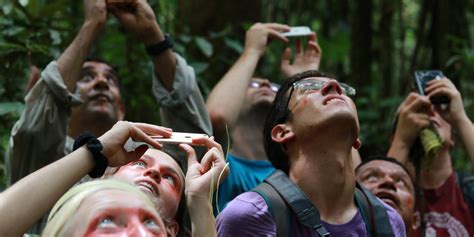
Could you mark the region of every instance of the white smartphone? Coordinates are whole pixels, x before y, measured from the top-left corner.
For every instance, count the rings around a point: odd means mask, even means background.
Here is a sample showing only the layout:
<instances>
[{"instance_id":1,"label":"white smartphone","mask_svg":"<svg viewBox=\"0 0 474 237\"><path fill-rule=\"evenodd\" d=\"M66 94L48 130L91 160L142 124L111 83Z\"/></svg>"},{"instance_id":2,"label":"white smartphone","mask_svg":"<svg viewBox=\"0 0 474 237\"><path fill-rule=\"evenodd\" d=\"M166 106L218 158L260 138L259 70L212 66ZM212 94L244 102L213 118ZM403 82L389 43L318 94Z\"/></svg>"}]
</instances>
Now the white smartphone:
<instances>
[{"instance_id":1,"label":"white smartphone","mask_svg":"<svg viewBox=\"0 0 474 237\"><path fill-rule=\"evenodd\" d=\"M290 28L290 31L282 33L283 36L287 37L291 37L306 36L311 35L312 33L310 28L306 26L296 26Z\"/></svg>"},{"instance_id":2,"label":"white smartphone","mask_svg":"<svg viewBox=\"0 0 474 237\"><path fill-rule=\"evenodd\" d=\"M175 145L184 143L185 144L192 144L192 139L195 138L206 137L206 138L210 137L206 134L191 133L187 133L173 132L171 137L167 138L166 138L159 136L152 136L152 138L162 144L175 144ZM151 146L146 143L142 142L139 142L133 141L130 137L124 145L124 149L128 152L135 150L138 147L142 145L148 145L150 148Z\"/></svg>"},{"instance_id":3,"label":"white smartphone","mask_svg":"<svg viewBox=\"0 0 474 237\"><path fill-rule=\"evenodd\" d=\"M188 144L192 144L192 140L195 138L202 138L202 137L206 138L210 137L206 134L191 133L173 132L171 137L167 138L159 136L152 136L153 139L161 143L166 144L179 144L183 143Z\"/></svg>"}]
</instances>

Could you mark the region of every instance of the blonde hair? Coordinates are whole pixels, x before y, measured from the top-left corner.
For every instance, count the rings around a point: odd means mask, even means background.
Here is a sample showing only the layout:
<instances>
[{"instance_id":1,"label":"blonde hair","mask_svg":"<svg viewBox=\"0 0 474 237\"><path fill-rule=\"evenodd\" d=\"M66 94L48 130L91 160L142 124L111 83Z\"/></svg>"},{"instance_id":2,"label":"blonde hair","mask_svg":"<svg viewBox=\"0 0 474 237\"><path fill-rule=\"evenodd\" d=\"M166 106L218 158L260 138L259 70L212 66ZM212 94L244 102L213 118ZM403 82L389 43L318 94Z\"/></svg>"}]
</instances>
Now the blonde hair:
<instances>
[{"instance_id":1,"label":"blonde hair","mask_svg":"<svg viewBox=\"0 0 474 237\"><path fill-rule=\"evenodd\" d=\"M63 228L68 221L77 211L82 202L88 197L97 192L103 190L112 189L125 191L136 195L145 201L146 205L154 208L153 204L147 195L131 184L115 180L110 179L106 180L97 180L83 183L72 188L61 197L56 203L49 214L47 224L41 236L58 236L62 232Z\"/></svg>"}]
</instances>

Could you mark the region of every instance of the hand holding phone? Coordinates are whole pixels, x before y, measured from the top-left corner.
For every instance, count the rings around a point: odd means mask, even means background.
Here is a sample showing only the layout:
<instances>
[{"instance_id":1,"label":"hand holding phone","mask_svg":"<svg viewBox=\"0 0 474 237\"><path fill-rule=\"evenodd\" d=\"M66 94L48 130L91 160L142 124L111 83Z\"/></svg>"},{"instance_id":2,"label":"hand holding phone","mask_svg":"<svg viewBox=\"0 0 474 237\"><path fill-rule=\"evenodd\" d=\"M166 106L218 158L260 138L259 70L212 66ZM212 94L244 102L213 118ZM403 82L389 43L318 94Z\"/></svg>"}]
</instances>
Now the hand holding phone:
<instances>
[{"instance_id":1,"label":"hand holding phone","mask_svg":"<svg viewBox=\"0 0 474 237\"><path fill-rule=\"evenodd\" d=\"M419 71L415 71L415 81L417 89L419 94L424 96L426 95L425 90L427 83L432 80L439 80L443 78L444 76L441 70L420 70ZM438 96L434 97L430 97L430 101L434 104L445 104L449 103L449 98L445 96Z\"/></svg>"},{"instance_id":2,"label":"hand holding phone","mask_svg":"<svg viewBox=\"0 0 474 237\"><path fill-rule=\"evenodd\" d=\"M291 30L287 32L283 32L282 35L286 37L295 37L308 36L312 34L311 30L309 27L305 26L297 26L289 28Z\"/></svg>"}]
</instances>

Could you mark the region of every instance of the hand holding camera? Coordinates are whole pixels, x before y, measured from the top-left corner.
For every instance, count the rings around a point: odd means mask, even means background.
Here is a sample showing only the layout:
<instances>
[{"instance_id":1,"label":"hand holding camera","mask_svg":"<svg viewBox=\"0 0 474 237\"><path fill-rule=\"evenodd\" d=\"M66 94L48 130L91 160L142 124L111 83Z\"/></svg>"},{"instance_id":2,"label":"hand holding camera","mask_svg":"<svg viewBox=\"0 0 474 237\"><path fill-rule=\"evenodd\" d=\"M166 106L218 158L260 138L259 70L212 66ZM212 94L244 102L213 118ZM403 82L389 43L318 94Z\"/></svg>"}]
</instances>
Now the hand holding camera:
<instances>
[{"instance_id":1,"label":"hand holding camera","mask_svg":"<svg viewBox=\"0 0 474 237\"><path fill-rule=\"evenodd\" d=\"M435 80L441 80L444 76L442 72L438 70L421 70L419 71L415 71L415 80L417 89L419 94L423 96L427 95L426 90L426 88L429 82ZM449 104L449 98L443 95L439 95L437 96L430 96L430 101L434 104Z\"/></svg>"},{"instance_id":2,"label":"hand holding camera","mask_svg":"<svg viewBox=\"0 0 474 237\"><path fill-rule=\"evenodd\" d=\"M455 126L463 119L467 116L465 113L464 107L460 93L452 82L444 76L442 72L438 70L425 70L421 71L416 71L415 74L416 86L419 94L423 96L428 96L436 111L448 122L452 125Z\"/></svg>"},{"instance_id":3,"label":"hand holding camera","mask_svg":"<svg viewBox=\"0 0 474 237\"><path fill-rule=\"evenodd\" d=\"M448 78L444 77L438 80L433 80L428 82L425 91L430 98L443 96L447 98L448 103L447 107L441 104L435 104L434 109L448 122L453 126L457 126L461 120L465 119L467 116L465 112L463 103L462 98L460 93L452 82Z\"/></svg>"},{"instance_id":4,"label":"hand holding camera","mask_svg":"<svg viewBox=\"0 0 474 237\"><path fill-rule=\"evenodd\" d=\"M150 43L154 43L162 41L164 37L156 21L156 18L153 10L150 6L146 0L108 0L108 11L116 17L124 28L127 30L137 34L138 37L142 39L145 44Z\"/></svg>"}]
</instances>

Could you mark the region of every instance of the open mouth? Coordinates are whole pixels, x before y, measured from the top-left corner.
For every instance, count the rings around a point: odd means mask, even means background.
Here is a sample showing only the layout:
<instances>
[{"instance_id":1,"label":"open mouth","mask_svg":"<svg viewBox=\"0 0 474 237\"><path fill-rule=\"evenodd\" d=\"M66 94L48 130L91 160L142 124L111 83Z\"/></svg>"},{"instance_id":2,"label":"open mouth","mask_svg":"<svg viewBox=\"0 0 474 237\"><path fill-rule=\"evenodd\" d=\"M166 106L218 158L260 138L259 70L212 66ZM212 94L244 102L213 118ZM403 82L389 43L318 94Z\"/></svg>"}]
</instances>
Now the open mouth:
<instances>
[{"instance_id":1,"label":"open mouth","mask_svg":"<svg viewBox=\"0 0 474 237\"><path fill-rule=\"evenodd\" d=\"M152 194L154 196L158 196L158 191L156 186L152 183L148 181L139 181L135 183L138 187L146 192L148 192Z\"/></svg>"},{"instance_id":2,"label":"open mouth","mask_svg":"<svg viewBox=\"0 0 474 237\"><path fill-rule=\"evenodd\" d=\"M338 102L345 102L345 101L342 97L338 96L329 96L323 101L323 105L325 105Z\"/></svg>"},{"instance_id":3,"label":"open mouth","mask_svg":"<svg viewBox=\"0 0 474 237\"><path fill-rule=\"evenodd\" d=\"M397 210L400 210L398 203L399 203L397 197L394 195L390 193L386 192L380 192L375 195L378 197L387 204Z\"/></svg>"}]
</instances>

